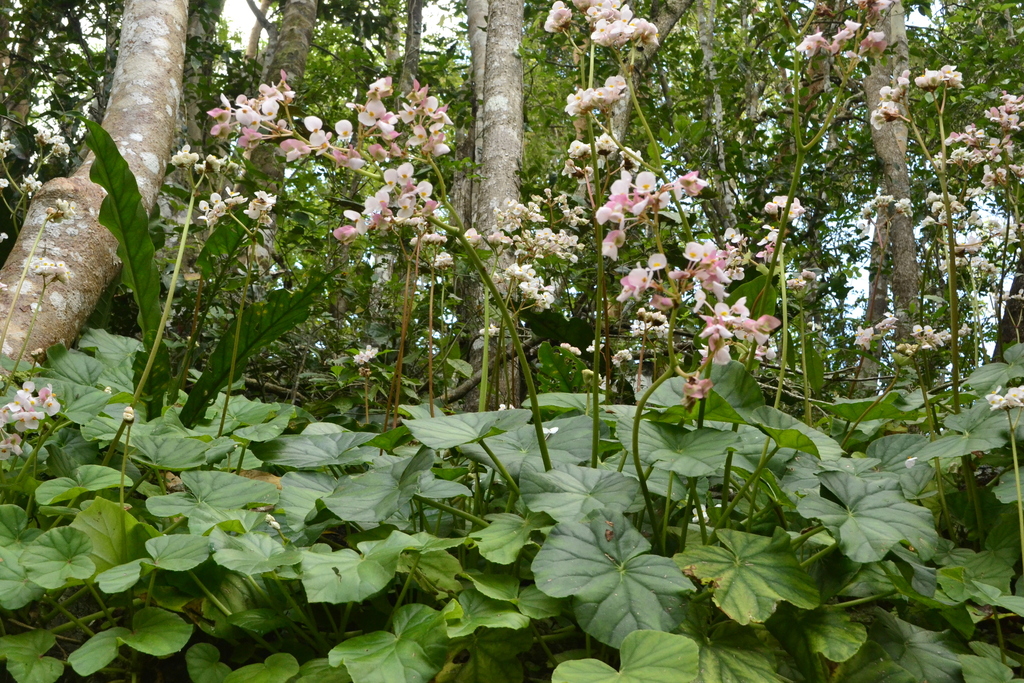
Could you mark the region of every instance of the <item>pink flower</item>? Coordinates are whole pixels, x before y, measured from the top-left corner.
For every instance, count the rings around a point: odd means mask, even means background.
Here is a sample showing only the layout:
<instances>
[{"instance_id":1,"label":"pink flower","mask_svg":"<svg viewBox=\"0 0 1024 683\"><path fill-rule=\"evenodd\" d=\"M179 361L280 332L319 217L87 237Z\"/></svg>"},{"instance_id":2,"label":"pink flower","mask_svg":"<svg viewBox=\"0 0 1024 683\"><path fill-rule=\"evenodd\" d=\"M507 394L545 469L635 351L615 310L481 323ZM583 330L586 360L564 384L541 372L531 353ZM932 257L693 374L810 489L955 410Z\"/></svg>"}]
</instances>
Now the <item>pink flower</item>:
<instances>
[{"instance_id":1,"label":"pink flower","mask_svg":"<svg viewBox=\"0 0 1024 683\"><path fill-rule=\"evenodd\" d=\"M343 244L351 244L359 235L358 229L351 225L344 225L335 229L332 234L337 239Z\"/></svg>"},{"instance_id":2,"label":"pink flower","mask_svg":"<svg viewBox=\"0 0 1024 683\"><path fill-rule=\"evenodd\" d=\"M677 179L678 186L688 195L692 197L698 196L704 188L708 186L708 182L699 178L697 171L692 171Z\"/></svg>"},{"instance_id":3,"label":"pink flower","mask_svg":"<svg viewBox=\"0 0 1024 683\"><path fill-rule=\"evenodd\" d=\"M602 255L609 258L614 261L618 259L618 249L624 245L625 241L625 232L621 230L612 230L607 234L602 242Z\"/></svg>"},{"instance_id":4,"label":"pink flower","mask_svg":"<svg viewBox=\"0 0 1024 683\"><path fill-rule=\"evenodd\" d=\"M300 140L292 139L283 140L280 144L280 149L286 153L286 161L291 162L303 156L307 155L311 152L311 148L306 144Z\"/></svg>"},{"instance_id":5,"label":"pink flower","mask_svg":"<svg viewBox=\"0 0 1024 683\"><path fill-rule=\"evenodd\" d=\"M553 5L545 22L544 26L544 30L551 33L564 32L571 26L572 18L571 10L568 9L563 2L557 0Z\"/></svg>"},{"instance_id":6,"label":"pink flower","mask_svg":"<svg viewBox=\"0 0 1024 683\"><path fill-rule=\"evenodd\" d=\"M623 302L630 298L634 298L639 299L641 294L651 286L651 279L652 273L647 269L638 266L630 271L628 275L624 277L620 280L623 290L617 298L618 301Z\"/></svg>"},{"instance_id":7,"label":"pink flower","mask_svg":"<svg viewBox=\"0 0 1024 683\"><path fill-rule=\"evenodd\" d=\"M806 36L800 44L796 48L797 51L803 53L809 58L821 53L830 51L830 44L828 40L823 37L820 31L814 34Z\"/></svg>"},{"instance_id":8,"label":"pink flower","mask_svg":"<svg viewBox=\"0 0 1024 683\"><path fill-rule=\"evenodd\" d=\"M887 41L884 32L878 31L870 31L865 38L860 42L859 53L871 57L878 57L882 55L887 45Z\"/></svg>"}]
</instances>

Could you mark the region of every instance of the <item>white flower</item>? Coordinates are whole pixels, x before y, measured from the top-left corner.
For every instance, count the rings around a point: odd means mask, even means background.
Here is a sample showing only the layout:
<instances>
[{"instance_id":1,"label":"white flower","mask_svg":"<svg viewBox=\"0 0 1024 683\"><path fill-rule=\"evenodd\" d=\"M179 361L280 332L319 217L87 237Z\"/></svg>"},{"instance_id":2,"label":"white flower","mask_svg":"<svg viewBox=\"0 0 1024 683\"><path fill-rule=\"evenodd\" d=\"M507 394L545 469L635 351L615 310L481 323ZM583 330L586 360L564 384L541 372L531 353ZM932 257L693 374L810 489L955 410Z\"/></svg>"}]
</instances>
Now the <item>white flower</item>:
<instances>
[{"instance_id":1,"label":"white flower","mask_svg":"<svg viewBox=\"0 0 1024 683\"><path fill-rule=\"evenodd\" d=\"M365 349L359 352L352 357L356 365L365 365L372 361L376 356L380 350L368 344Z\"/></svg>"},{"instance_id":2,"label":"white flower","mask_svg":"<svg viewBox=\"0 0 1024 683\"><path fill-rule=\"evenodd\" d=\"M199 160L201 156L197 153L191 152L191 146L186 144L175 154L171 158L171 164L176 167L188 169L195 165Z\"/></svg>"}]
</instances>

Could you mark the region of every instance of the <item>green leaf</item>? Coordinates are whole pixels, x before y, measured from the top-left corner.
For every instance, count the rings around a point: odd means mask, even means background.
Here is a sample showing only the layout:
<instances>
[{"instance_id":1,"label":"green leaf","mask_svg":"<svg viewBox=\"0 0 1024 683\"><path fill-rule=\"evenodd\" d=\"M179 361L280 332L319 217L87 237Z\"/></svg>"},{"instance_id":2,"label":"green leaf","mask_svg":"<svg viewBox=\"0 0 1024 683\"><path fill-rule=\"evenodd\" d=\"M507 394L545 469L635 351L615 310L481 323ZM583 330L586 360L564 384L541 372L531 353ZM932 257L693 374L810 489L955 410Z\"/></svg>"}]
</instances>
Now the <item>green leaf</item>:
<instances>
[{"instance_id":1,"label":"green leaf","mask_svg":"<svg viewBox=\"0 0 1024 683\"><path fill-rule=\"evenodd\" d=\"M494 428L506 431L522 426L529 421L530 412L524 409L515 410L472 413L404 421L415 438L428 447L436 449L451 448L472 442L487 434Z\"/></svg>"},{"instance_id":2,"label":"green leaf","mask_svg":"<svg viewBox=\"0 0 1024 683\"><path fill-rule=\"evenodd\" d=\"M491 598L474 589L466 589L460 593L458 601L463 613L461 618L448 624L448 637L453 638L469 635L481 627L496 628L505 628L516 630L526 628L530 623L530 619L516 610L511 603Z\"/></svg>"},{"instance_id":3,"label":"green leaf","mask_svg":"<svg viewBox=\"0 0 1024 683\"><path fill-rule=\"evenodd\" d=\"M998 661L989 658L970 655L959 655L958 659L962 666L965 683L1024 683L1024 679L1014 678L1012 669Z\"/></svg>"},{"instance_id":4,"label":"green leaf","mask_svg":"<svg viewBox=\"0 0 1024 683\"><path fill-rule=\"evenodd\" d=\"M884 648L876 642L868 641L853 658L848 660L839 666L831 679L831 683L921 683L918 679L894 662Z\"/></svg>"},{"instance_id":5,"label":"green leaf","mask_svg":"<svg viewBox=\"0 0 1024 683\"><path fill-rule=\"evenodd\" d=\"M825 411L850 422L863 422L878 419L892 419L904 416L906 411L902 410L893 403L902 397L897 392L890 392L879 399L875 397L848 399L841 398L831 402L820 402L816 404Z\"/></svg>"},{"instance_id":6,"label":"green leaf","mask_svg":"<svg viewBox=\"0 0 1024 683\"><path fill-rule=\"evenodd\" d=\"M402 532L392 532L384 541L362 541L357 546L359 552L348 548L332 552L322 545L302 550L302 582L309 602L346 603L363 601L384 589L391 581L396 573L399 557L405 549L417 545L412 538Z\"/></svg>"},{"instance_id":7,"label":"green leaf","mask_svg":"<svg viewBox=\"0 0 1024 683\"><path fill-rule=\"evenodd\" d=\"M816 455L820 455L816 444L805 431L806 426L791 416L769 406L763 406L751 412L749 421L771 437L780 448L790 448ZM802 428L796 426L801 424Z\"/></svg>"},{"instance_id":8,"label":"green leaf","mask_svg":"<svg viewBox=\"0 0 1024 683\"><path fill-rule=\"evenodd\" d=\"M95 573L96 567L90 556L93 549L91 541L86 534L73 527L65 526L52 529L39 536L32 544L25 548L19 560L31 581L46 589L58 589L66 585L70 579L88 579Z\"/></svg>"},{"instance_id":9,"label":"green leaf","mask_svg":"<svg viewBox=\"0 0 1024 683\"><path fill-rule=\"evenodd\" d=\"M800 500L796 509L807 519L818 519L838 538L842 550L852 561L866 563L880 561L891 547L901 541L906 541L916 548L922 559L931 559L938 541L932 514L928 509L907 502L903 496L898 482L890 479L862 479L847 472L825 472L818 475L820 480L839 500L839 504L812 493Z\"/></svg>"},{"instance_id":10,"label":"green leaf","mask_svg":"<svg viewBox=\"0 0 1024 683\"><path fill-rule=\"evenodd\" d=\"M96 465L84 465L75 470L72 477L62 477L46 481L39 485L35 492L37 502L41 505L48 505L62 501L73 500L84 493L117 487L121 484L120 472L112 468Z\"/></svg>"},{"instance_id":11,"label":"green leaf","mask_svg":"<svg viewBox=\"0 0 1024 683\"><path fill-rule=\"evenodd\" d=\"M206 537L179 534L167 536L157 536L146 541L145 547L152 559L142 559L147 564L166 571L187 571L196 567L206 560L210 554L210 541Z\"/></svg>"},{"instance_id":12,"label":"green leaf","mask_svg":"<svg viewBox=\"0 0 1024 683\"><path fill-rule=\"evenodd\" d=\"M6 659L8 672L17 683L54 683L63 673L64 667L61 661L44 655L54 646L56 640L54 634L44 630L35 630L25 633L0 637L0 659Z\"/></svg>"},{"instance_id":13,"label":"green leaf","mask_svg":"<svg viewBox=\"0 0 1024 683\"><path fill-rule=\"evenodd\" d=\"M581 450L581 444L589 444L592 434L593 420L586 416L559 419L544 423L545 428L556 431L545 439L552 463L576 464L589 458L590 449L587 445ZM542 461L536 430L532 425L525 425L510 431L486 438L486 444L514 478L518 478L524 465L535 465L534 469L541 469ZM465 444L459 448L466 456L490 469L494 469L494 463L479 444Z\"/></svg>"},{"instance_id":14,"label":"green leaf","mask_svg":"<svg viewBox=\"0 0 1024 683\"><path fill-rule=\"evenodd\" d=\"M193 683L223 683L224 679L231 673L230 667L220 661L220 653L214 645L207 643L200 643L190 647L186 654L186 664L189 675Z\"/></svg>"},{"instance_id":15,"label":"green leaf","mask_svg":"<svg viewBox=\"0 0 1024 683\"><path fill-rule=\"evenodd\" d=\"M129 365L132 358L136 352L143 348L141 343L133 337L114 335L101 328L90 328L83 333L77 345L79 349L91 351L96 359L109 368L121 365L127 361Z\"/></svg>"},{"instance_id":16,"label":"green leaf","mask_svg":"<svg viewBox=\"0 0 1024 683\"><path fill-rule=\"evenodd\" d=\"M306 661L301 667L298 676L293 683L353 683L345 668L332 666L326 657Z\"/></svg>"},{"instance_id":17,"label":"green leaf","mask_svg":"<svg viewBox=\"0 0 1024 683\"><path fill-rule=\"evenodd\" d=\"M196 261L196 265L203 273L204 277L209 279L214 277L216 273L214 256L227 256L235 254L246 240L247 235L244 226L232 219L219 222L204 244Z\"/></svg>"},{"instance_id":18,"label":"green leaf","mask_svg":"<svg viewBox=\"0 0 1024 683\"><path fill-rule=\"evenodd\" d=\"M143 204L135 178L110 135L98 124L83 117L79 119L88 129L85 141L95 156L90 172L90 179L104 188L107 194L102 203L98 219L99 223L108 228L118 241L117 254L122 263L122 281L132 289L139 312L139 322L144 338L157 330L161 316L160 303L160 279L155 257L155 251L149 231L149 216Z\"/></svg>"},{"instance_id":19,"label":"green leaf","mask_svg":"<svg viewBox=\"0 0 1024 683\"><path fill-rule=\"evenodd\" d=\"M539 590L552 597L573 597L573 608L578 621L585 631L602 642L617 648L628 633L644 629L667 631L673 630L682 618L682 593L693 590L693 586L670 559L648 554L651 546L621 513L599 511L592 514L587 523L558 523L552 531L531 565Z\"/></svg>"},{"instance_id":20,"label":"green leaf","mask_svg":"<svg viewBox=\"0 0 1024 683\"><path fill-rule=\"evenodd\" d=\"M255 443L268 441L279 437L289 425L296 412L294 408L286 408L269 421L236 429L232 433L235 437Z\"/></svg>"},{"instance_id":21,"label":"green leaf","mask_svg":"<svg viewBox=\"0 0 1024 683\"><path fill-rule=\"evenodd\" d=\"M484 595L493 599L508 602L516 602L519 593L520 581L516 577L506 574L482 574L473 572L468 575L477 590Z\"/></svg>"},{"instance_id":22,"label":"green leaf","mask_svg":"<svg viewBox=\"0 0 1024 683\"><path fill-rule=\"evenodd\" d=\"M694 641L684 636L652 631L634 631L623 639L620 650L621 670L617 671L600 660L590 659L562 662L552 674L552 683L689 683L697 677L699 662L699 649Z\"/></svg>"},{"instance_id":23,"label":"green leaf","mask_svg":"<svg viewBox=\"0 0 1024 683\"><path fill-rule=\"evenodd\" d=\"M266 464L299 469L316 469L330 465L343 466L367 461L364 454L356 449L361 445L373 439L376 435L369 432L339 432L330 434L304 434L280 436L266 442L251 444L250 448L253 454Z\"/></svg>"},{"instance_id":24,"label":"green leaf","mask_svg":"<svg viewBox=\"0 0 1024 683\"><path fill-rule=\"evenodd\" d=\"M279 540L260 532L251 532L236 536L229 535L215 527L209 537L215 549L212 557L216 563L230 570L250 576L263 574L284 566L288 566L299 563L302 558L300 551L282 545Z\"/></svg>"},{"instance_id":25,"label":"green leaf","mask_svg":"<svg viewBox=\"0 0 1024 683\"><path fill-rule=\"evenodd\" d=\"M362 474L342 477L332 495L322 498L322 504L342 520L360 523L375 523L384 521L407 505L419 488L421 476L428 474L433 462L433 453L425 449L414 457L400 459Z\"/></svg>"},{"instance_id":26,"label":"green leaf","mask_svg":"<svg viewBox=\"0 0 1024 683\"><path fill-rule=\"evenodd\" d=\"M691 574L712 585L714 602L735 621L743 625L753 622L762 623L772 615L778 601L785 600L799 607L810 609L817 607L820 599L817 588L809 574L801 568L790 546L790 538L783 529L777 528L773 537L769 538L727 529L720 530L719 535L724 547L701 546L692 548L674 557L675 561L687 574Z\"/></svg>"},{"instance_id":27,"label":"green leaf","mask_svg":"<svg viewBox=\"0 0 1024 683\"><path fill-rule=\"evenodd\" d=\"M522 613L532 619L543 619L558 616L562 613L562 607L565 600L548 596L543 593L534 585L528 585L521 589L517 598L513 601Z\"/></svg>"},{"instance_id":28,"label":"green leaf","mask_svg":"<svg viewBox=\"0 0 1024 683\"><path fill-rule=\"evenodd\" d=\"M230 472L212 471L186 471L181 474L181 480L190 493L176 493L160 496L154 496L147 499L147 510L158 517L166 517L191 514L201 503L215 509L228 510L241 508L251 503L276 503L279 493L275 485L268 482L245 478Z\"/></svg>"},{"instance_id":29,"label":"green leaf","mask_svg":"<svg viewBox=\"0 0 1024 683\"><path fill-rule=\"evenodd\" d=\"M244 371L248 360L254 353L265 348L285 333L306 320L315 297L322 291L327 276L312 276L303 289L292 292L282 289L272 291L265 301L254 302L245 309L242 318L235 362L235 375L230 381L237 381ZM202 418L207 408L222 388L228 385L234 347L236 324L231 320L210 356L199 380L193 385L187 401L180 413L181 422L186 426L193 426Z\"/></svg>"},{"instance_id":30,"label":"green leaf","mask_svg":"<svg viewBox=\"0 0 1024 683\"><path fill-rule=\"evenodd\" d=\"M475 543L482 556L489 561L503 565L513 564L523 547L529 542L534 531L545 531L551 527L552 521L546 514L527 514L525 518L509 513L495 513L484 518L491 523L488 527L472 532L469 536Z\"/></svg>"},{"instance_id":31,"label":"green leaf","mask_svg":"<svg viewBox=\"0 0 1024 683\"><path fill-rule=\"evenodd\" d=\"M298 662L293 655L286 653L277 653L271 655L263 662L246 666L230 673L224 678L223 683L286 683L298 674L300 669Z\"/></svg>"},{"instance_id":32,"label":"green leaf","mask_svg":"<svg viewBox=\"0 0 1024 683\"><path fill-rule=\"evenodd\" d=\"M784 683L790 680L778 675L776 662L773 657L748 627L743 627L731 622L727 622L713 630L713 636L700 642L700 674L696 683Z\"/></svg>"},{"instance_id":33,"label":"green leaf","mask_svg":"<svg viewBox=\"0 0 1024 683\"><path fill-rule=\"evenodd\" d=\"M739 443L739 437L735 432L706 428L688 431L674 425L645 421L641 422L640 448L645 457L654 460L657 468L670 471L685 477L695 477L711 475L723 468L730 448ZM650 440L656 436L659 442L655 445Z\"/></svg>"},{"instance_id":34,"label":"green leaf","mask_svg":"<svg viewBox=\"0 0 1024 683\"><path fill-rule=\"evenodd\" d=\"M329 654L329 661L334 667L343 663L355 682L362 683L427 683L441 668L445 661L448 637L446 633L444 614L421 604L409 604L396 609L393 624L394 634L380 631L350 639L334 647Z\"/></svg>"},{"instance_id":35,"label":"green leaf","mask_svg":"<svg viewBox=\"0 0 1024 683\"><path fill-rule=\"evenodd\" d=\"M159 657L169 655L179 651L187 644L194 628L177 615L157 607L147 607L135 613L132 623L131 632L118 637L122 643L140 652Z\"/></svg>"},{"instance_id":36,"label":"green leaf","mask_svg":"<svg viewBox=\"0 0 1024 683\"><path fill-rule=\"evenodd\" d=\"M883 647L896 663L911 674L916 681L927 681L931 683L957 683L962 680L960 663L957 655L966 652L948 631L936 632L921 628L900 619L877 607L873 610L876 620L870 630L871 638Z\"/></svg>"},{"instance_id":37,"label":"green leaf","mask_svg":"<svg viewBox=\"0 0 1024 683\"><path fill-rule=\"evenodd\" d=\"M142 559L137 559L130 562L112 567L98 574L95 580L103 592L111 595L123 592L133 587L140 578L142 569Z\"/></svg>"},{"instance_id":38,"label":"green leaf","mask_svg":"<svg viewBox=\"0 0 1024 683\"><path fill-rule=\"evenodd\" d=\"M639 482L615 471L600 470L567 464L555 464L552 470L545 472L538 472L526 467L520 472L520 485L523 501L530 510L547 513L557 521L575 522L580 521L592 511L602 509L623 513L633 504L639 490Z\"/></svg>"},{"instance_id":39,"label":"green leaf","mask_svg":"<svg viewBox=\"0 0 1024 683\"><path fill-rule=\"evenodd\" d=\"M128 628L114 627L97 633L88 640L68 657L68 662L77 674L84 677L90 676L105 667L117 657L120 643L118 639L129 633Z\"/></svg>"},{"instance_id":40,"label":"green leaf","mask_svg":"<svg viewBox=\"0 0 1024 683\"><path fill-rule=\"evenodd\" d=\"M26 568L19 562L22 550L19 546L12 545L8 547L0 547L0 607L9 610L17 610L41 598L46 590L29 579Z\"/></svg>"},{"instance_id":41,"label":"green leaf","mask_svg":"<svg viewBox=\"0 0 1024 683\"><path fill-rule=\"evenodd\" d=\"M462 584L457 578L462 572L462 567L458 559L444 550L439 550L424 552L411 550L401 555L397 569L398 572L407 573L411 572L414 566L417 573L416 580L425 591L439 590L454 593L460 592L463 588ZM426 579L427 584L420 581L420 576Z\"/></svg>"},{"instance_id":42,"label":"green leaf","mask_svg":"<svg viewBox=\"0 0 1024 683\"><path fill-rule=\"evenodd\" d=\"M211 445L197 439L178 436L140 436L132 438L131 443L133 447L132 457L158 469L178 471L197 468L207 465L205 453Z\"/></svg>"},{"instance_id":43,"label":"green leaf","mask_svg":"<svg viewBox=\"0 0 1024 683\"><path fill-rule=\"evenodd\" d=\"M794 659L798 668L809 683L824 683L828 680L819 654L834 662L843 662L854 656L866 640L867 634L864 625L852 621L847 613L841 610L824 608L812 610L801 610L786 604L781 604L775 613L766 623L768 630Z\"/></svg>"},{"instance_id":44,"label":"green leaf","mask_svg":"<svg viewBox=\"0 0 1024 683\"><path fill-rule=\"evenodd\" d=\"M99 497L91 503L88 508L78 514L70 526L86 534L91 542L92 548L91 557L98 571L105 571L113 567L146 557L144 544L151 536L152 528L140 523L117 503Z\"/></svg>"},{"instance_id":45,"label":"green leaf","mask_svg":"<svg viewBox=\"0 0 1024 683\"><path fill-rule=\"evenodd\" d=\"M468 637L453 642L451 650L456 654L455 660L462 659L457 656L463 653L468 654L468 659L458 670L454 677L447 679L453 683L523 683L523 667L517 655L530 649L534 641L531 632L526 630L494 629L481 628ZM442 672L435 680L440 680L446 672Z\"/></svg>"},{"instance_id":46,"label":"green leaf","mask_svg":"<svg viewBox=\"0 0 1024 683\"><path fill-rule=\"evenodd\" d=\"M86 354L74 350L70 351L60 344L56 344L47 350L47 356L45 374L81 385L92 386L97 383L105 368L103 364Z\"/></svg>"},{"instance_id":47,"label":"green leaf","mask_svg":"<svg viewBox=\"0 0 1024 683\"><path fill-rule=\"evenodd\" d=\"M30 543L41 534L41 530L34 528L29 528L27 512L17 505L0 505L0 547L7 548L20 548L24 545Z\"/></svg>"}]
</instances>

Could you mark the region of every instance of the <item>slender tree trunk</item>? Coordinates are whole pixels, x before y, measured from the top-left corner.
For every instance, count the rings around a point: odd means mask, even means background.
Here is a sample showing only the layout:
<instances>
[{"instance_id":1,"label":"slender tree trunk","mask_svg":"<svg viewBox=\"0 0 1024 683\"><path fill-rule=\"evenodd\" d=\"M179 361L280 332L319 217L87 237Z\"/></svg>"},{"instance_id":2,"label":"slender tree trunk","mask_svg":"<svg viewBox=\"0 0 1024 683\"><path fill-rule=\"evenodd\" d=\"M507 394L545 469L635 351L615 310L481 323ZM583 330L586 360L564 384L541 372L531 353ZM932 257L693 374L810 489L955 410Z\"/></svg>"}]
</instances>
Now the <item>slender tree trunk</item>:
<instances>
[{"instance_id":1,"label":"slender tree trunk","mask_svg":"<svg viewBox=\"0 0 1024 683\"><path fill-rule=\"evenodd\" d=\"M259 43L264 30L263 21L266 17L273 0L262 0L259 9L259 14L250 32L247 44L245 55L247 59L256 60L259 53Z\"/></svg>"},{"instance_id":2,"label":"slender tree trunk","mask_svg":"<svg viewBox=\"0 0 1024 683\"><path fill-rule=\"evenodd\" d=\"M710 122L710 154L718 166L709 174L714 186L720 191L720 197L711 201L719 225L724 229L736 227L737 220L734 212L736 201L733 189L728 179L723 131L722 126L724 113L722 100L718 84L718 74L715 62L715 38L714 34L717 10L717 0L710 0L705 7L705 0L697 0L698 34L702 55L702 64L711 89L706 99L704 115L706 121Z\"/></svg>"},{"instance_id":3,"label":"slender tree trunk","mask_svg":"<svg viewBox=\"0 0 1024 683\"><path fill-rule=\"evenodd\" d=\"M523 28L523 3L516 0L490 0L486 33L486 63L483 82L482 119L481 179L474 223L481 234L490 233L496 226L494 211L504 206L507 200L519 198L519 176L523 144L523 69L519 52Z\"/></svg>"},{"instance_id":4,"label":"slender tree trunk","mask_svg":"<svg viewBox=\"0 0 1024 683\"><path fill-rule=\"evenodd\" d=\"M407 93L412 89L413 81L417 78L420 56L422 33L422 20L423 0L407 0L407 19L405 39L405 48L398 93L403 94Z\"/></svg>"},{"instance_id":5,"label":"slender tree trunk","mask_svg":"<svg viewBox=\"0 0 1024 683\"><path fill-rule=\"evenodd\" d=\"M197 98L200 83L203 77L208 78L212 72L213 64L206 63L197 68L189 64L185 66L184 75L186 86L184 94L184 105L182 112L185 118L184 125L187 141L194 147L201 146L203 139L203 127L207 118L203 112L206 108ZM189 41L205 41L209 35L214 33L223 11L225 0L202 0L190 16L187 37Z\"/></svg>"},{"instance_id":6,"label":"slender tree trunk","mask_svg":"<svg viewBox=\"0 0 1024 683\"><path fill-rule=\"evenodd\" d=\"M304 76L308 54L310 49L317 16L318 0L288 0L283 12L276 45L265 66L262 80L277 82L283 69L287 74L289 84L294 89L299 87Z\"/></svg>"},{"instance_id":7,"label":"slender tree trunk","mask_svg":"<svg viewBox=\"0 0 1024 683\"><path fill-rule=\"evenodd\" d=\"M96 221L104 191L88 179L91 157L70 177L51 180L36 193L11 254L0 273L0 280L11 287L0 294L0 311L6 313L35 238L43 224L47 209L59 198L76 204L78 214L73 220L46 224L35 255L64 260L75 275L69 284L53 283L47 287L44 301L38 301L39 281L32 276L25 281L1 352L13 358L23 346L33 315L37 317L26 349L31 352L59 343L71 343L104 290L117 275L121 264L116 257L117 241L110 232ZM119 55L103 126L114 139L136 177L145 208L151 207L160 188L174 137L176 114L180 103L187 21L187 0L127 0L123 13ZM38 303L38 314L33 314L31 304Z\"/></svg>"},{"instance_id":8,"label":"slender tree trunk","mask_svg":"<svg viewBox=\"0 0 1024 683\"><path fill-rule=\"evenodd\" d=\"M887 251L892 274L891 283L896 315L901 319L901 327L906 328L919 293L919 268L911 215L897 211L891 206L884 222L888 238ZM908 68L909 54L902 1L896 0L886 18L881 24L889 42L888 58L884 63L880 60L874 60L870 73L863 81L869 111L878 105L880 88L891 84L892 78L899 75ZM882 180L883 192L897 200L910 197L910 183L906 158L908 130L902 121L895 121L878 129L871 127L870 131L876 154L882 165L883 176ZM885 287L880 280L876 288L874 282L871 287L881 293ZM875 316L882 316L885 312L884 308L872 311Z\"/></svg>"}]
</instances>

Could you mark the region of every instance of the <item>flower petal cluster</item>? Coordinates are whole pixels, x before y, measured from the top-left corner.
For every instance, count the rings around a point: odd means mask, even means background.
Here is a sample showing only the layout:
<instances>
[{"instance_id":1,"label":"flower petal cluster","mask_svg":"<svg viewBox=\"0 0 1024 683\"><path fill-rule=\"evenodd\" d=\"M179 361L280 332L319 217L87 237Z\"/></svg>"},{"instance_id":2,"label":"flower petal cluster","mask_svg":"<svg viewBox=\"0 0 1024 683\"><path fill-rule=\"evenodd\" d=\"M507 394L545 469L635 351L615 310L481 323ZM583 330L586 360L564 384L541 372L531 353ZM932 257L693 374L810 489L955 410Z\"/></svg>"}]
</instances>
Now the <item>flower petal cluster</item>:
<instances>
[{"instance_id":1,"label":"flower petal cluster","mask_svg":"<svg viewBox=\"0 0 1024 683\"><path fill-rule=\"evenodd\" d=\"M12 454L20 454L20 436L16 441L4 431L6 425L13 424L16 431L20 433L38 428L41 421L56 415L61 410L61 405L53 393L51 384L36 391L35 383L30 381L24 383L21 389L16 392L15 400L0 408L0 433L6 437L0 447L0 459L5 459Z\"/></svg>"}]
</instances>

